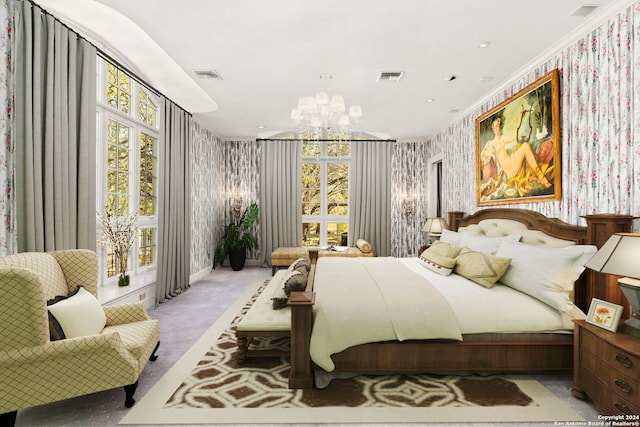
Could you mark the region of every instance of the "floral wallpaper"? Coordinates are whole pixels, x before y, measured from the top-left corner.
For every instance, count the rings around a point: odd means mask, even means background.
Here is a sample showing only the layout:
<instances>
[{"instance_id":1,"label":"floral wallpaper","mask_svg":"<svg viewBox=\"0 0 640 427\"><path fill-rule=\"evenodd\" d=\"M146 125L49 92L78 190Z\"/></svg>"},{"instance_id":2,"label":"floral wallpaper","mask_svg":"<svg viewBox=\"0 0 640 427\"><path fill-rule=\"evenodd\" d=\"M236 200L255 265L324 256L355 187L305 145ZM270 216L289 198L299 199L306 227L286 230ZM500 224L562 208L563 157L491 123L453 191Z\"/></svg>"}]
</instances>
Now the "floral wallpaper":
<instances>
[{"instance_id":1,"label":"floral wallpaper","mask_svg":"<svg viewBox=\"0 0 640 427\"><path fill-rule=\"evenodd\" d=\"M260 167L262 142L253 140L243 141L231 141L227 140L222 143L220 164L225 178L223 187L218 199L220 204L224 204L221 217L225 225L233 220L237 220L244 210L253 202L259 203L260 195ZM259 218L255 228L258 239L258 247L247 254L247 261L255 261L261 259L259 223ZM222 237L222 231L216 238Z\"/></svg>"},{"instance_id":2,"label":"floral wallpaper","mask_svg":"<svg viewBox=\"0 0 640 427\"><path fill-rule=\"evenodd\" d=\"M458 210L471 213L478 209L475 202L475 118L554 68L558 68L560 72L562 167L562 200L558 201L501 206L529 209L575 224L584 224L582 215L597 213L640 215L640 3L636 2L563 50L551 56L493 97L484 101L467 115L430 139L431 150L442 152L444 157L443 193L454 197L445 197L443 211Z\"/></svg>"},{"instance_id":3,"label":"floral wallpaper","mask_svg":"<svg viewBox=\"0 0 640 427\"><path fill-rule=\"evenodd\" d=\"M15 213L14 160L13 156L14 150L14 142L12 138L12 114L14 110L13 105L13 77L15 70L12 58L12 47L15 24L15 6L12 0L0 0L0 55L3 59L3 63L0 67L0 102L2 106L2 116L0 120L0 171L0 183L2 190L0 197L0 256L17 253L17 238L14 211Z\"/></svg>"},{"instance_id":4,"label":"floral wallpaper","mask_svg":"<svg viewBox=\"0 0 640 427\"><path fill-rule=\"evenodd\" d=\"M392 151L392 171L391 250L391 256L399 257L414 256L425 241L426 237L421 230L427 217L426 192L427 194L427 174L426 170L429 157L428 145L420 142L395 142Z\"/></svg>"},{"instance_id":5,"label":"floral wallpaper","mask_svg":"<svg viewBox=\"0 0 640 427\"><path fill-rule=\"evenodd\" d=\"M191 196L192 216L191 257L190 274L195 274L205 269L211 269L212 264L215 238L222 233L224 212L224 206L218 202L221 198L224 186L224 176L219 165L222 157L221 148L221 143L215 135L208 129L195 120L191 120L191 132L192 192Z\"/></svg>"},{"instance_id":6,"label":"floral wallpaper","mask_svg":"<svg viewBox=\"0 0 640 427\"><path fill-rule=\"evenodd\" d=\"M223 234L226 224L237 218L234 213L234 208L241 214L248 205L259 200L260 142L252 141L226 141L219 139L209 128L192 119L191 137L192 171L192 218L191 275L212 268L214 251ZM260 259L259 246L247 255L247 261ZM259 237L259 231L256 227L256 233Z\"/></svg>"}]
</instances>

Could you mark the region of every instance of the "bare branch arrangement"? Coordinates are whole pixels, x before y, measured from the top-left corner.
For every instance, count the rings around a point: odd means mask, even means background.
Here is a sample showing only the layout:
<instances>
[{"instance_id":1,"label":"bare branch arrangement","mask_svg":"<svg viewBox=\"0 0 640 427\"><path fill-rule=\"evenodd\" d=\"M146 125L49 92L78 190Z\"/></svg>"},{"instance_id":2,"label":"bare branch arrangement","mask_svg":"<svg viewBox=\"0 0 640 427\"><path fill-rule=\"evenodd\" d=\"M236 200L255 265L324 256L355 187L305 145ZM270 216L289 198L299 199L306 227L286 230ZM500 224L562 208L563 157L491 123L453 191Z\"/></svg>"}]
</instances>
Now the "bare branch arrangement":
<instances>
[{"instance_id":1,"label":"bare branch arrangement","mask_svg":"<svg viewBox=\"0 0 640 427\"><path fill-rule=\"evenodd\" d=\"M138 213L131 213L127 215L115 215L113 209L107 206L103 212L98 211L97 215L102 227L102 233L103 239L98 241L98 243L109 247L114 253L117 259L121 276L125 276L127 265L127 255L129 251L134 244L137 237L138 228L137 221Z\"/></svg>"}]
</instances>

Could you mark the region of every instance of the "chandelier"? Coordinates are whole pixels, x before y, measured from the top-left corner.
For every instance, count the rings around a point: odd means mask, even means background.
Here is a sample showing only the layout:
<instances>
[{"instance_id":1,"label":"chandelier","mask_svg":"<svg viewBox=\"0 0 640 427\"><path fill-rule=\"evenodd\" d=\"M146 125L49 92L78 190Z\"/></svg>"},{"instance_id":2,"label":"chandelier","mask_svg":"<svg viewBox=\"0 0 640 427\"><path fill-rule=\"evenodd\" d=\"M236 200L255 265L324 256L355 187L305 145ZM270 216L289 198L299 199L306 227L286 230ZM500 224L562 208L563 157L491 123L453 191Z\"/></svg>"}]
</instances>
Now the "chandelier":
<instances>
[{"instance_id":1,"label":"chandelier","mask_svg":"<svg viewBox=\"0 0 640 427\"><path fill-rule=\"evenodd\" d=\"M343 96L334 94L330 96L328 92L324 91L319 91L313 96L307 96L299 99L297 107L292 109L291 114L291 118L299 128L324 130L326 132L335 131L339 132L349 130L356 126L361 124L362 112L361 106L355 105L350 106L348 113L345 104ZM332 75L322 75L320 79L331 79Z\"/></svg>"}]
</instances>

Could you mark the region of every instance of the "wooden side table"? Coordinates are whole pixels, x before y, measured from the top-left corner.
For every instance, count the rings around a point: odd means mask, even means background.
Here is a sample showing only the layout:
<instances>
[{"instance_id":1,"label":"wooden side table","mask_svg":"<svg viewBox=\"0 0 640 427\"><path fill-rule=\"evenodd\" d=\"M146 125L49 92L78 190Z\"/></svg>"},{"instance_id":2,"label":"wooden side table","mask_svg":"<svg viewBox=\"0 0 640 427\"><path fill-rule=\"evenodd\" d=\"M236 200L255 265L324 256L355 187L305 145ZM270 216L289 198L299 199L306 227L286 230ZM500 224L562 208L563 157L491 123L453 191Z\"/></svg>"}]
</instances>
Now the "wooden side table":
<instances>
[{"instance_id":1,"label":"wooden side table","mask_svg":"<svg viewBox=\"0 0 640 427\"><path fill-rule=\"evenodd\" d=\"M591 398L603 415L623 415L640 416L640 339L631 335L623 333L614 333L587 323L583 320L575 320L574 343L574 384L572 390L572 394L580 399Z\"/></svg>"}]
</instances>

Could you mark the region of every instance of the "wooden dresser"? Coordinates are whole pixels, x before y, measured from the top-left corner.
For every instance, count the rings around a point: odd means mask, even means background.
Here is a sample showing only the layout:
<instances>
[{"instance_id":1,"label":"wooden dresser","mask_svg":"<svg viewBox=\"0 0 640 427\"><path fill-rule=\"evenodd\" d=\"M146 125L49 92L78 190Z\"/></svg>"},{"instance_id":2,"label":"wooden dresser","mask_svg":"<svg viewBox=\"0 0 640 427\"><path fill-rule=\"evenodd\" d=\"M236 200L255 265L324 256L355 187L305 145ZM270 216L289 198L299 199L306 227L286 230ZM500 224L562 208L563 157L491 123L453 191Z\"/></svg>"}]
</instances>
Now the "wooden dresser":
<instances>
[{"instance_id":1,"label":"wooden dresser","mask_svg":"<svg viewBox=\"0 0 640 427\"><path fill-rule=\"evenodd\" d=\"M587 323L583 320L575 320L574 371L574 385L572 391L573 395L581 399L590 397L603 415L626 414L640 416L640 338L622 333L614 333Z\"/></svg>"}]
</instances>

